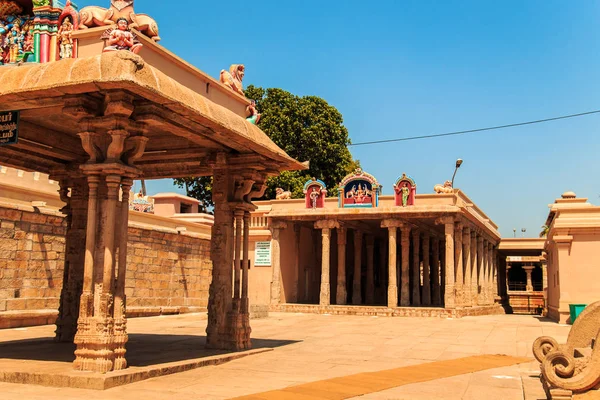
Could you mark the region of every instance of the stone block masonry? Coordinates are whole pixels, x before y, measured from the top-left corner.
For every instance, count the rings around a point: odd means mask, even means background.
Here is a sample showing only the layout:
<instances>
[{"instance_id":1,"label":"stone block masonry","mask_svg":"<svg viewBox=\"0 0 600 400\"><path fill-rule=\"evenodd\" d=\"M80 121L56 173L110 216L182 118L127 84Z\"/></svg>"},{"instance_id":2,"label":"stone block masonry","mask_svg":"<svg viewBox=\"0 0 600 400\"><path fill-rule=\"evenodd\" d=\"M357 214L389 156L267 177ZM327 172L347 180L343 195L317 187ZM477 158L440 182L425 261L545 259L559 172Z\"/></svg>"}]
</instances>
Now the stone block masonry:
<instances>
[{"instance_id":1,"label":"stone block masonry","mask_svg":"<svg viewBox=\"0 0 600 400\"><path fill-rule=\"evenodd\" d=\"M53 324L57 316L62 285L65 259L65 237L66 225L64 215L54 210L2 203L0 207L0 328ZM210 241L192 234L175 233L171 230L147 225L143 227L129 227L128 262L126 281L127 313L129 317L206 311L212 267L210 259ZM83 243L80 250L85 251Z\"/></svg>"}]
</instances>

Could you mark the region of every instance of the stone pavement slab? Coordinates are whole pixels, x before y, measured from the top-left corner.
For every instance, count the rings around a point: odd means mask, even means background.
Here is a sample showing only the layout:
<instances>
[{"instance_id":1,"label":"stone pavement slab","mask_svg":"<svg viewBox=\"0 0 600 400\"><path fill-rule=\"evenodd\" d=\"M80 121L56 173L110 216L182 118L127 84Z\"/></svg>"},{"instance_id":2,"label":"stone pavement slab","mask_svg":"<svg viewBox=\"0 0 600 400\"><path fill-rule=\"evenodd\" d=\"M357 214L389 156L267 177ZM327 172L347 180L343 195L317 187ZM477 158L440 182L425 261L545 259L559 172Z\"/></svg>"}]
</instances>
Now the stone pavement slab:
<instances>
[{"instance_id":1,"label":"stone pavement slab","mask_svg":"<svg viewBox=\"0 0 600 400\"><path fill-rule=\"evenodd\" d=\"M550 332L559 342L565 341L570 327L559 325L531 316L505 315L473 317L458 319L430 318L403 318L317 315L313 314L272 313L268 319L252 321L254 343L259 346L267 341L277 345L273 351L248 357L223 364L151 379L102 391L66 388L60 389L31 385L0 383L0 397L4 400L139 399L225 399L282 389L291 386L361 373L372 372L437 361L474 356L473 348L481 354L505 354L509 356L532 358L531 345L536 338ZM539 371L538 365L514 366L468 374L398 387L364 396L375 399L449 399L477 398L478 390L484 390L486 400L490 400L495 390L501 398L513 399L520 390L522 400L527 388L523 383L521 371ZM132 319L128 322L129 331L163 335L193 335L204 336L206 321L197 315L176 316ZM0 359L2 359L2 342L45 337L52 337L53 327L35 327L22 331L10 330L0 331ZM541 388L539 381L532 378L531 385L534 389ZM128 349L128 356L132 356L133 350Z\"/></svg>"}]
</instances>

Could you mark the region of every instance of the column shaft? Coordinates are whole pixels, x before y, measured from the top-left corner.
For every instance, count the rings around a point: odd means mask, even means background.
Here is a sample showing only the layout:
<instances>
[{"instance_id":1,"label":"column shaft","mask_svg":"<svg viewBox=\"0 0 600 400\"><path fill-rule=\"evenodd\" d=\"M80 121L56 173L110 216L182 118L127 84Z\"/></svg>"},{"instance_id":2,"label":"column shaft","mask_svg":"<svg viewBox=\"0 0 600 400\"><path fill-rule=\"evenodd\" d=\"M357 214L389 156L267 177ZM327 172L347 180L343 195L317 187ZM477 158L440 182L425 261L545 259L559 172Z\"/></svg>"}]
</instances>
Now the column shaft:
<instances>
[{"instance_id":1,"label":"column shaft","mask_svg":"<svg viewBox=\"0 0 600 400\"><path fill-rule=\"evenodd\" d=\"M477 298L477 287L478 283L477 270L477 260L478 256L477 247L477 234L475 231L471 231L470 244L471 242L470 257L470 282L471 286L468 291L471 305L475 307L478 303Z\"/></svg>"},{"instance_id":2,"label":"column shaft","mask_svg":"<svg viewBox=\"0 0 600 400\"><path fill-rule=\"evenodd\" d=\"M420 254L420 233L417 229L413 229L412 233L413 245L412 285L412 306L421 306L420 291L421 287Z\"/></svg>"},{"instance_id":3,"label":"column shaft","mask_svg":"<svg viewBox=\"0 0 600 400\"><path fill-rule=\"evenodd\" d=\"M477 260L478 264L478 305L485 305L484 291L485 285L485 268L484 263L485 259L484 254L483 247L484 240L482 236L479 236L477 240L478 246L477 256L478 256Z\"/></svg>"},{"instance_id":4,"label":"column shaft","mask_svg":"<svg viewBox=\"0 0 600 400\"><path fill-rule=\"evenodd\" d=\"M402 307L410 307L410 292L409 275L410 243L410 227L405 226L401 228L401 250L402 254L401 261L401 287L400 302Z\"/></svg>"},{"instance_id":5,"label":"column shaft","mask_svg":"<svg viewBox=\"0 0 600 400\"><path fill-rule=\"evenodd\" d=\"M280 224L272 227L272 270L271 293L271 305L277 305L281 303L281 262L280 239L280 233L282 228Z\"/></svg>"},{"instance_id":6,"label":"column shaft","mask_svg":"<svg viewBox=\"0 0 600 400\"><path fill-rule=\"evenodd\" d=\"M430 236L424 233L422 245L423 257L423 280L422 301L423 306L430 306L432 302L431 295L430 265Z\"/></svg>"},{"instance_id":7,"label":"column shaft","mask_svg":"<svg viewBox=\"0 0 600 400\"><path fill-rule=\"evenodd\" d=\"M242 235L242 227L244 212L243 210L237 210L234 212L235 220L235 238L234 261L234 282L233 291L234 307L240 308L239 307L241 276L241 269Z\"/></svg>"},{"instance_id":8,"label":"column shaft","mask_svg":"<svg viewBox=\"0 0 600 400\"><path fill-rule=\"evenodd\" d=\"M463 227L461 223L457 223L455 226L455 281L455 300L457 306L463 306L463 287L464 280L463 267L464 269L463 260L463 247L462 243L463 235Z\"/></svg>"},{"instance_id":9,"label":"column shaft","mask_svg":"<svg viewBox=\"0 0 600 400\"><path fill-rule=\"evenodd\" d=\"M336 303L336 304L341 305L345 305L347 302L346 275L346 238L347 232L346 228L341 227L337 229L337 244L338 248L337 257L338 262L337 271Z\"/></svg>"},{"instance_id":10,"label":"column shaft","mask_svg":"<svg viewBox=\"0 0 600 400\"><path fill-rule=\"evenodd\" d=\"M366 299L365 304L374 304L374 296L375 292L374 279L374 240L373 236L368 235L366 239L367 245L366 244L367 252L367 264L366 287Z\"/></svg>"},{"instance_id":11,"label":"column shaft","mask_svg":"<svg viewBox=\"0 0 600 400\"><path fill-rule=\"evenodd\" d=\"M320 297L320 306L330 306L330 228L322 228L322 257L321 274Z\"/></svg>"},{"instance_id":12,"label":"column shaft","mask_svg":"<svg viewBox=\"0 0 600 400\"><path fill-rule=\"evenodd\" d=\"M354 268L353 285L352 302L354 305L358 305L362 304L361 286L362 270L362 239L363 235L361 231L355 230L354 233Z\"/></svg>"},{"instance_id":13,"label":"column shaft","mask_svg":"<svg viewBox=\"0 0 600 400\"><path fill-rule=\"evenodd\" d=\"M397 226L390 226L388 229L388 296L388 307L393 308L398 307L398 298L397 275Z\"/></svg>"},{"instance_id":14,"label":"column shaft","mask_svg":"<svg viewBox=\"0 0 600 400\"><path fill-rule=\"evenodd\" d=\"M438 238L434 236L433 241L433 258L431 268L431 279L433 283L432 301L433 305L437 306L441 305L441 298L440 275L440 256L439 252L440 248L440 242Z\"/></svg>"},{"instance_id":15,"label":"column shaft","mask_svg":"<svg viewBox=\"0 0 600 400\"><path fill-rule=\"evenodd\" d=\"M470 228L465 228L463 231L463 254L464 272L465 270L464 279L464 283L462 296L463 300L462 303L466 306L472 306L471 289L471 233Z\"/></svg>"},{"instance_id":16,"label":"column shaft","mask_svg":"<svg viewBox=\"0 0 600 400\"><path fill-rule=\"evenodd\" d=\"M444 267L445 281L444 298L445 308L456 308L455 293L455 260L454 262L455 250L454 235L455 231L454 227L454 223L446 223L445 226L445 269Z\"/></svg>"}]
</instances>

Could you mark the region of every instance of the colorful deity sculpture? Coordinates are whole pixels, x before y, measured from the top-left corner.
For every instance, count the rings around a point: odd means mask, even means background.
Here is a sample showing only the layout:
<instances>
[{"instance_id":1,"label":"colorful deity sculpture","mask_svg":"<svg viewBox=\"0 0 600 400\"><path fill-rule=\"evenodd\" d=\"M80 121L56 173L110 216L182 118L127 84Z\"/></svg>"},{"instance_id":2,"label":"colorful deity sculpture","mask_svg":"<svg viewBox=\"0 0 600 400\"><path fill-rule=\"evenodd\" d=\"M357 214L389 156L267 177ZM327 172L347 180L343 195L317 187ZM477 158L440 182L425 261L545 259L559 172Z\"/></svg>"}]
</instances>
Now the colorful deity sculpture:
<instances>
[{"instance_id":1,"label":"colorful deity sculpture","mask_svg":"<svg viewBox=\"0 0 600 400\"><path fill-rule=\"evenodd\" d=\"M59 29L58 33L59 49L60 47L59 55L60 59L73 58L73 49L74 43L72 35L74 28L70 17L65 17L62 22L61 26Z\"/></svg>"},{"instance_id":2,"label":"colorful deity sculpture","mask_svg":"<svg viewBox=\"0 0 600 400\"><path fill-rule=\"evenodd\" d=\"M258 113L256 106L256 101L252 100L250 105L247 107L246 111L247 117L246 119L251 123L255 125L258 124L259 121L262 115Z\"/></svg>"},{"instance_id":3,"label":"colorful deity sculpture","mask_svg":"<svg viewBox=\"0 0 600 400\"><path fill-rule=\"evenodd\" d=\"M343 179L338 188L339 192L339 206L343 208L368 208L377 207L382 187L373 175L367 173L358 168L354 173L350 174Z\"/></svg>"},{"instance_id":4,"label":"colorful deity sculpture","mask_svg":"<svg viewBox=\"0 0 600 400\"><path fill-rule=\"evenodd\" d=\"M245 66L242 64L234 64L230 66L229 72L222 70L220 74L220 81L226 86L235 92L245 97L243 86L242 82L245 74Z\"/></svg>"},{"instance_id":5,"label":"colorful deity sculpture","mask_svg":"<svg viewBox=\"0 0 600 400\"><path fill-rule=\"evenodd\" d=\"M404 207L411 206L415 205L416 190L417 186L414 180L409 176L403 174L396 182L394 186L395 198L395 205Z\"/></svg>"},{"instance_id":6,"label":"colorful deity sculpture","mask_svg":"<svg viewBox=\"0 0 600 400\"><path fill-rule=\"evenodd\" d=\"M20 21L15 21L12 26L6 37L6 44L8 48L8 63L13 64L17 63L22 58L25 39L25 36L21 30Z\"/></svg>"},{"instance_id":7,"label":"colorful deity sculpture","mask_svg":"<svg viewBox=\"0 0 600 400\"><path fill-rule=\"evenodd\" d=\"M324 208L325 200L327 196L327 191L326 186L324 182L315 178L313 178L306 182L304 186L303 191L305 198L306 208L313 209Z\"/></svg>"},{"instance_id":8,"label":"colorful deity sculpture","mask_svg":"<svg viewBox=\"0 0 600 400\"><path fill-rule=\"evenodd\" d=\"M129 24L126 18L120 18L117 22L117 26L106 31L102 38L107 38L106 46L103 51L108 52L122 50L127 50L132 52L135 54L139 53L143 45L136 41L136 37L129 29Z\"/></svg>"}]
</instances>

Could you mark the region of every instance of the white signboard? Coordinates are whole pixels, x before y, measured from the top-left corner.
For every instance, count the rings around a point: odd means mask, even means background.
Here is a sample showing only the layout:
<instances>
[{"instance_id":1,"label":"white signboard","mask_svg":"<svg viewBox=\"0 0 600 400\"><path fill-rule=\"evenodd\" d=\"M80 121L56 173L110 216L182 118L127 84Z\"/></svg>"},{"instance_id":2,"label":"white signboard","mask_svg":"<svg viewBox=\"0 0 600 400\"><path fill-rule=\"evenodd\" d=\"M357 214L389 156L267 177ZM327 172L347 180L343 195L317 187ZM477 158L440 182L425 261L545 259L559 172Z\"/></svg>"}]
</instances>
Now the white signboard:
<instances>
[{"instance_id":1,"label":"white signboard","mask_svg":"<svg viewBox=\"0 0 600 400\"><path fill-rule=\"evenodd\" d=\"M255 253L254 266L256 267L267 266L271 266L271 241L265 241L263 242L256 242L255 249Z\"/></svg>"}]
</instances>

